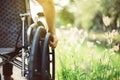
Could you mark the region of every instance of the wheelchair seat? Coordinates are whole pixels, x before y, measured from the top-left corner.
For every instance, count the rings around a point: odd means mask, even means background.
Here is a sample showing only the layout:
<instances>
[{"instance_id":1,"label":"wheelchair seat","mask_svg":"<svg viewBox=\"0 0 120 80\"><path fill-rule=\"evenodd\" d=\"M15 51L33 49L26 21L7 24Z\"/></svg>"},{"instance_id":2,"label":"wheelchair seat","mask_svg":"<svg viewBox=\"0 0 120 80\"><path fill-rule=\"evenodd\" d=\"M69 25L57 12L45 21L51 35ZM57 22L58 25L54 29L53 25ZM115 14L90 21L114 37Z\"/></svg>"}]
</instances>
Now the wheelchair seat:
<instances>
[{"instance_id":1,"label":"wheelchair seat","mask_svg":"<svg viewBox=\"0 0 120 80\"><path fill-rule=\"evenodd\" d=\"M22 44L21 33L22 23L20 15L19 17L20 13L26 13L26 11L25 0L1 0L0 3L0 55L6 55L6 54L10 55L8 54L18 51L16 50L22 47L23 47ZM27 46L26 32L25 34L25 41L26 39L25 43ZM25 23L25 27L27 30L27 23Z\"/></svg>"},{"instance_id":2,"label":"wheelchair seat","mask_svg":"<svg viewBox=\"0 0 120 80\"><path fill-rule=\"evenodd\" d=\"M11 53L13 53L15 50L15 48L0 48L0 51L1 55L5 55Z\"/></svg>"}]
</instances>

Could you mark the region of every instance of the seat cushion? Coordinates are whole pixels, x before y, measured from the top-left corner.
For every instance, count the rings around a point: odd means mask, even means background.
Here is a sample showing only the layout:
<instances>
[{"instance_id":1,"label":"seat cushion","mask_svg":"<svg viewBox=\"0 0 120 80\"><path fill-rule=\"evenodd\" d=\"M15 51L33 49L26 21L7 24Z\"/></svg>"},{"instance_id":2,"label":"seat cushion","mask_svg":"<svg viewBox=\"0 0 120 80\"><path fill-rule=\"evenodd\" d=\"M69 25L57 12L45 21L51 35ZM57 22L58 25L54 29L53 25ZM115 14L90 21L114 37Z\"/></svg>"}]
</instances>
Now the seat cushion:
<instances>
[{"instance_id":1,"label":"seat cushion","mask_svg":"<svg viewBox=\"0 0 120 80\"><path fill-rule=\"evenodd\" d=\"M0 48L0 55L5 55L10 53L15 52L15 48Z\"/></svg>"}]
</instances>

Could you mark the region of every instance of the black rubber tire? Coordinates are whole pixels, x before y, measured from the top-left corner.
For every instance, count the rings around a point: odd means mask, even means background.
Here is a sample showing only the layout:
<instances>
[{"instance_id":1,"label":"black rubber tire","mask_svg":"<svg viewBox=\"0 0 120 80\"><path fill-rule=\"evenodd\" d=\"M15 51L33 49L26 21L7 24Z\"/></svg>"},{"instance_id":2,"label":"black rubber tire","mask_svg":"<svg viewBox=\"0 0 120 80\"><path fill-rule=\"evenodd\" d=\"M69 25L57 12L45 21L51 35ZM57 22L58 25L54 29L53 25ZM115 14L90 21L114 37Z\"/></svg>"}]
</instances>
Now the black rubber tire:
<instances>
[{"instance_id":1,"label":"black rubber tire","mask_svg":"<svg viewBox=\"0 0 120 80\"><path fill-rule=\"evenodd\" d=\"M41 70L41 80L50 80L51 79L50 70L50 64L49 51L49 42L51 34L49 33L47 33L45 37L43 46L42 55L42 63L41 67L42 65Z\"/></svg>"},{"instance_id":2,"label":"black rubber tire","mask_svg":"<svg viewBox=\"0 0 120 80\"><path fill-rule=\"evenodd\" d=\"M36 30L35 34L34 34L32 43L30 53L28 67L28 80L42 80L40 79L41 75L40 73L41 69L40 67L41 65L42 48L42 44L43 46L42 42L43 43L41 39L45 36L46 32L44 28L38 27Z\"/></svg>"},{"instance_id":3,"label":"black rubber tire","mask_svg":"<svg viewBox=\"0 0 120 80\"><path fill-rule=\"evenodd\" d=\"M48 32L45 37L43 46L42 55L42 63L41 67L42 65L41 70L41 80L55 80L55 52L53 48L50 53L50 50L49 43L52 39L51 34ZM50 54L52 55L51 58L53 59L50 59ZM52 63L52 67L51 68L50 63Z\"/></svg>"},{"instance_id":4,"label":"black rubber tire","mask_svg":"<svg viewBox=\"0 0 120 80\"><path fill-rule=\"evenodd\" d=\"M50 50L49 45L49 40L51 39L51 35L48 31L47 35L46 32L44 28L37 28L37 29L33 38L31 49L29 60L28 69L28 80L55 80L55 61L54 54L54 50L52 50L52 59L53 57L52 62L52 75L50 72L50 68L51 70L50 65L50 55L49 48ZM41 40L42 39L44 40Z\"/></svg>"}]
</instances>

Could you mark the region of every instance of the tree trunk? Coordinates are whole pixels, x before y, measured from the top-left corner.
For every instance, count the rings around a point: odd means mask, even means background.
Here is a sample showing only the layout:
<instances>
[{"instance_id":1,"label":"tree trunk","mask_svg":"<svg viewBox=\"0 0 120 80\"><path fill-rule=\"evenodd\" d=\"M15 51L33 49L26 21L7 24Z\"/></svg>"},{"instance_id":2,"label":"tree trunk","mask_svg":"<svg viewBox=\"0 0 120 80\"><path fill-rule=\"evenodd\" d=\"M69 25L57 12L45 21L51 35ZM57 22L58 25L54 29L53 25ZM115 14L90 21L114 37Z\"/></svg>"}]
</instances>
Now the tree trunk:
<instances>
[{"instance_id":1,"label":"tree trunk","mask_svg":"<svg viewBox=\"0 0 120 80\"><path fill-rule=\"evenodd\" d=\"M117 22L119 15L119 13L118 13L114 15L113 18L112 25L112 29L117 29Z\"/></svg>"}]
</instances>

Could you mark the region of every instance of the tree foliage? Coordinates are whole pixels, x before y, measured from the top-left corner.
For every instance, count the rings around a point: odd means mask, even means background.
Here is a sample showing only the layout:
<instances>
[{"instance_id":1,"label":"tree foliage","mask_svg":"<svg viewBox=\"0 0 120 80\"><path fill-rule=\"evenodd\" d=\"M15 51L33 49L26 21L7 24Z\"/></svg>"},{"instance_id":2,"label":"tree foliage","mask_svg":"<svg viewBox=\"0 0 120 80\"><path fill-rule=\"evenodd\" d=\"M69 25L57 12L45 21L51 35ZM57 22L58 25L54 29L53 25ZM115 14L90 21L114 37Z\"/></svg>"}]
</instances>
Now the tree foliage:
<instances>
[{"instance_id":1,"label":"tree foliage","mask_svg":"<svg viewBox=\"0 0 120 80\"><path fill-rule=\"evenodd\" d=\"M79 28L80 25L77 24L81 24L82 27L86 29L87 29L93 24L92 20L95 16L97 12L101 9L101 6L99 5L100 1L98 0L75 0L75 4L77 8L77 10L75 14L76 18L75 22L76 20L76 24Z\"/></svg>"},{"instance_id":2,"label":"tree foliage","mask_svg":"<svg viewBox=\"0 0 120 80\"><path fill-rule=\"evenodd\" d=\"M67 6L66 6L58 13L60 14L58 14L61 19L61 21L60 19L61 23L65 25L69 23L73 24L74 22L74 14L73 13L69 11Z\"/></svg>"},{"instance_id":3,"label":"tree foliage","mask_svg":"<svg viewBox=\"0 0 120 80\"><path fill-rule=\"evenodd\" d=\"M120 0L103 0L100 2L102 2L101 6L103 6L102 9L102 10L103 15L109 16L111 19L111 26L113 29L117 29L118 25L117 27L117 22L120 16Z\"/></svg>"},{"instance_id":4,"label":"tree foliage","mask_svg":"<svg viewBox=\"0 0 120 80\"><path fill-rule=\"evenodd\" d=\"M96 30L97 29L101 29L99 28L103 29L103 22L102 20L104 16L108 16L111 20L111 22L110 26L114 29L116 29L118 27L118 23L117 23L119 19L120 15L120 0L67 0L69 3L63 6L62 7L60 11L58 11L59 16L58 14L60 20L59 20L61 24L65 24L65 25L70 23L78 27L81 27L85 29L89 29L91 28ZM59 3L58 4L60 7Z\"/></svg>"}]
</instances>

